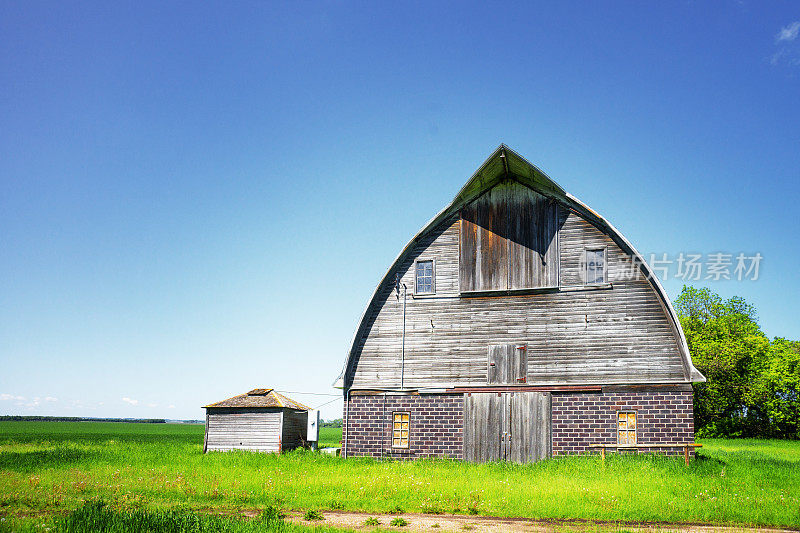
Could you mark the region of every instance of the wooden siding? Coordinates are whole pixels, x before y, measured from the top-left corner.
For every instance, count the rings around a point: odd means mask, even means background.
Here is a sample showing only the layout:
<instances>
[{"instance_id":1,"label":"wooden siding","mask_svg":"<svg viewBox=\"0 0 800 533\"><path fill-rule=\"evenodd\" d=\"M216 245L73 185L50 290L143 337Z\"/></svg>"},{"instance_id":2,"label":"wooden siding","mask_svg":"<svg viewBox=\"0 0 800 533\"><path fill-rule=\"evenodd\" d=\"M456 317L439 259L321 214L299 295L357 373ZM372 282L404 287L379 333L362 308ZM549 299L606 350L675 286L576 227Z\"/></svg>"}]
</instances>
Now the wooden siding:
<instances>
[{"instance_id":1,"label":"wooden siding","mask_svg":"<svg viewBox=\"0 0 800 533\"><path fill-rule=\"evenodd\" d=\"M554 201L522 185L515 184L509 203L509 240L510 256L509 289L518 289L559 286L559 276L558 208Z\"/></svg>"},{"instance_id":2,"label":"wooden siding","mask_svg":"<svg viewBox=\"0 0 800 533\"><path fill-rule=\"evenodd\" d=\"M283 415L283 410L277 409L207 408L206 451L227 451L237 449L267 452L281 452L281 430Z\"/></svg>"},{"instance_id":3,"label":"wooden siding","mask_svg":"<svg viewBox=\"0 0 800 533\"><path fill-rule=\"evenodd\" d=\"M558 286L558 219L556 202L516 182L507 181L491 189L461 210L460 235L460 291L465 292L477 292Z\"/></svg>"},{"instance_id":4,"label":"wooden siding","mask_svg":"<svg viewBox=\"0 0 800 533\"><path fill-rule=\"evenodd\" d=\"M284 415L282 437L282 450L287 451L304 445L307 440L308 411L285 410Z\"/></svg>"},{"instance_id":5,"label":"wooden siding","mask_svg":"<svg viewBox=\"0 0 800 533\"><path fill-rule=\"evenodd\" d=\"M461 238L461 291L472 291L504 290L508 288L508 277L509 251L507 242L508 228L508 208L509 192L507 186L497 186L467 206L462 211Z\"/></svg>"},{"instance_id":6,"label":"wooden siding","mask_svg":"<svg viewBox=\"0 0 800 533\"><path fill-rule=\"evenodd\" d=\"M515 295L505 294L477 297L463 297L459 290L459 215L453 215L419 238L412 249L396 267L404 283L413 288L414 260L436 259L436 295L408 297L405 348L405 387L442 387L487 385L487 346L497 344L528 344L527 384L599 384L665 382L684 382L687 378L673 328L659 298L650 283L645 278L621 280L620 275L631 271L630 258L609 236L576 214L558 204L560 289ZM398 301L392 292L393 283L382 286L366 311L345 377L346 386L358 389L396 387L400 386L403 298ZM581 271L586 247L605 247L607 251L607 277L613 283L601 288L584 288Z\"/></svg>"}]
</instances>

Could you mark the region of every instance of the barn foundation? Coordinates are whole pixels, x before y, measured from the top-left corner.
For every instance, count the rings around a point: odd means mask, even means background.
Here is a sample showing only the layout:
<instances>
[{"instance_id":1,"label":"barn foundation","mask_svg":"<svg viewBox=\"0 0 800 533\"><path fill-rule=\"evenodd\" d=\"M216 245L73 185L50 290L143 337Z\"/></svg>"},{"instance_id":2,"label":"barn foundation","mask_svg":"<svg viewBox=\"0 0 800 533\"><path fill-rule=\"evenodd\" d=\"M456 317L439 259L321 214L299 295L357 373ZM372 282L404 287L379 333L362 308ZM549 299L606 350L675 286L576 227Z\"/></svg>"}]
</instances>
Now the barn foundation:
<instances>
[{"instance_id":1,"label":"barn foundation","mask_svg":"<svg viewBox=\"0 0 800 533\"><path fill-rule=\"evenodd\" d=\"M552 457L599 452L590 446L603 444L611 446L618 444L618 416L620 412L637 413L637 453L656 453L681 457L685 451L674 444L693 442L693 391L676 388L651 391L623 391L555 392L551 393ZM344 455L348 457L368 456L376 458L409 459L432 457L464 459L465 393L434 394L354 392L345 404L343 435ZM408 413L409 422L407 447L393 446L395 415L399 413ZM694 448L688 452L694 456Z\"/></svg>"}]
</instances>

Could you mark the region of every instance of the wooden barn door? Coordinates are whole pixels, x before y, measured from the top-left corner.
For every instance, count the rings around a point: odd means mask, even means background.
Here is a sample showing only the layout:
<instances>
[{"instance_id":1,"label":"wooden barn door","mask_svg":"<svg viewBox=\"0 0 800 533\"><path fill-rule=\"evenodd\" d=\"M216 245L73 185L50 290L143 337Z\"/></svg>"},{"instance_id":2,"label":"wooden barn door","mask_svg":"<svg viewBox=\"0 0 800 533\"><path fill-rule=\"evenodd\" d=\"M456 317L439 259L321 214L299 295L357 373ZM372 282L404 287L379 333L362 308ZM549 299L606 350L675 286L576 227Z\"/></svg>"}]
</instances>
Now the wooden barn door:
<instances>
[{"instance_id":1,"label":"wooden barn door","mask_svg":"<svg viewBox=\"0 0 800 533\"><path fill-rule=\"evenodd\" d=\"M480 462L507 460L524 463L537 461L551 456L551 402L549 393L533 392L508 392L504 393L474 393L465 395L464 432L464 458L469 461Z\"/></svg>"},{"instance_id":2,"label":"wooden barn door","mask_svg":"<svg viewBox=\"0 0 800 533\"><path fill-rule=\"evenodd\" d=\"M464 458L469 461L476 462L484 462L501 460L505 455L501 445L501 434L505 425L506 399L503 394L493 393L472 393L465 396L464 429Z\"/></svg>"},{"instance_id":3,"label":"wooden barn door","mask_svg":"<svg viewBox=\"0 0 800 533\"><path fill-rule=\"evenodd\" d=\"M527 346L516 344L507 344L503 345L489 345L488 350L487 384L517 384L526 382L527 374Z\"/></svg>"},{"instance_id":4,"label":"wooden barn door","mask_svg":"<svg viewBox=\"0 0 800 533\"><path fill-rule=\"evenodd\" d=\"M510 440L508 454L505 459L517 462L534 462L551 456L551 398L550 393L534 392L512 393L508 436Z\"/></svg>"}]
</instances>

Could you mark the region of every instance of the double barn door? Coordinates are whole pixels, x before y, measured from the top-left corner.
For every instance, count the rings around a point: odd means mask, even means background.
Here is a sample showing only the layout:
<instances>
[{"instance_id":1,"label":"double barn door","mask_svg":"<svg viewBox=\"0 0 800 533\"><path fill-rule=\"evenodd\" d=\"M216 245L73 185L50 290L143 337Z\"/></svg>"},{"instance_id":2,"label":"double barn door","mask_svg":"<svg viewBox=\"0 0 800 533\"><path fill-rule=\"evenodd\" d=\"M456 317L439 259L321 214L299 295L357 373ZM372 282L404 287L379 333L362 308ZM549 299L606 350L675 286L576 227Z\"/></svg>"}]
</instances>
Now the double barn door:
<instances>
[{"instance_id":1,"label":"double barn door","mask_svg":"<svg viewBox=\"0 0 800 533\"><path fill-rule=\"evenodd\" d=\"M506 460L523 463L541 460L551 456L551 393L537 392L468 393L465 398L464 429L464 458L469 461L480 462Z\"/></svg>"}]
</instances>

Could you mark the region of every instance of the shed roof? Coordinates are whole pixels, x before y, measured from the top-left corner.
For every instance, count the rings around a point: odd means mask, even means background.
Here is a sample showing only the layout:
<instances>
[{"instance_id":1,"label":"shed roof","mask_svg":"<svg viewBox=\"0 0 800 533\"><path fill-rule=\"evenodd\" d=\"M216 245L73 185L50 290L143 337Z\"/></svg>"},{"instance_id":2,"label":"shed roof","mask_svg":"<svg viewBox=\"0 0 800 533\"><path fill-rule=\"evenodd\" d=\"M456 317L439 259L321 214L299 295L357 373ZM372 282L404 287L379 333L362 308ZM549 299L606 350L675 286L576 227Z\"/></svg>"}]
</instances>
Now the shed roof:
<instances>
[{"instance_id":1,"label":"shed roof","mask_svg":"<svg viewBox=\"0 0 800 533\"><path fill-rule=\"evenodd\" d=\"M235 396L219 402L214 403L204 406L204 408L229 408L233 407L252 408L286 408L298 410L310 410L310 407L284 396L273 389L256 388L246 393Z\"/></svg>"}]
</instances>

